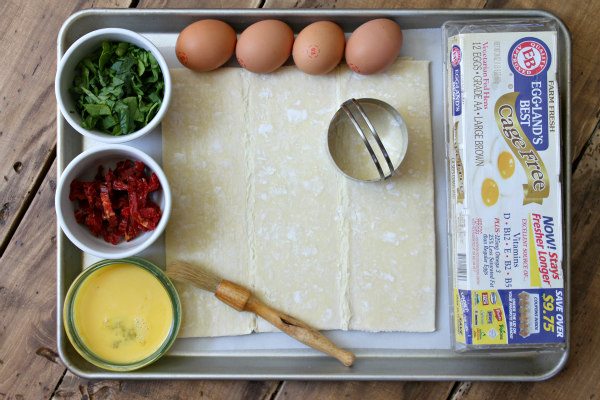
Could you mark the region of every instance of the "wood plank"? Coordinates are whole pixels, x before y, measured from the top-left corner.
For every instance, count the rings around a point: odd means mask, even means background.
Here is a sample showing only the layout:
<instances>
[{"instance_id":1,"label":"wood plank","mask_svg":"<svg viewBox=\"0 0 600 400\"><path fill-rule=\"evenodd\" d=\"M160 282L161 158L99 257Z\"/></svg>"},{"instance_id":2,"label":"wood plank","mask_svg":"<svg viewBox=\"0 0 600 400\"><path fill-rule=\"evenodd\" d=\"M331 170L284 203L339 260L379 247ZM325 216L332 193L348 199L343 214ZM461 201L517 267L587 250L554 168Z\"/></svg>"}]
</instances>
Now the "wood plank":
<instances>
[{"instance_id":1,"label":"wood plank","mask_svg":"<svg viewBox=\"0 0 600 400\"><path fill-rule=\"evenodd\" d=\"M82 8L99 7L127 7L131 0L62 1L50 2L8 0L0 2L0 37L11 39L0 41L0 54L6 55L0 59L0 160L4 160L0 166L0 255L7 244L8 239L22 216L35 188L40 184L54 155L56 136L55 132L56 106L54 91L54 79L56 68L56 39L60 26L69 15Z\"/></svg>"},{"instance_id":2,"label":"wood plank","mask_svg":"<svg viewBox=\"0 0 600 400\"><path fill-rule=\"evenodd\" d=\"M58 400L93 399L97 398L117 400L121 399L128 400L155 399L194 399L198 398L217 399L270 399L278 384L276 381L254 381L250 382L240 381L101 381L91 381L83 380L68 371L60 386L51 399Z\"/></svg>"},{"instance_id":3,"label":"wood plank","mask_svg":"<svg viewBox=\"0 0 600 400\"><path fill-rule=\"evenodd\" d=\"M3 179L0 180L0 252L6 248L0 260L0 379L0 397L8 399L48 398L65 371L57 358L55 340L55 245L54 191L56 184L56 165L52 163L56 138L55 131L56 106L53 91L56 64L55 41L60 26L69 15L81 8L127 6L130 1L118 0L101 0L92 2L65 1L53 3L5 1L0 4L0 36L11 38L0 42L0 53L12 56L0 59L0 156Z\"/></svg>"},{"instance_id":4,"label":"wood plank","mask_svg":"<svg viewBox=\"0 0 600 400\"><path fill-rule=\"evenodd\" d=\"M445 400L449 395L453 385L451 382L432 382L426 383L414 382L309 382L285 381L274 400L299 400L308 399L331 400L343 399L348 400L359 400L364 399L375 400L392 399L399 400L412 399Z\"/></svg>"},{"instance_id":5,"label":"wood plank","mask_svg":"<svg viewBox=\"0 0 600 400\"><path fill-rule=\"evenodd\" d=\"M65 369L59 361L56 353L55 336L56 309L55 304L56 293L55 264L56 254L55 233L54 194L56 183L56 167L55 163L41 186L23 220L15 233L0 262L0 322L0 398L49 398Z\"/></svg>"},{"instance_id":6,"label":"wood plank","mask_svg":"<svg viewBox=\"0 0 600 400\"><path fill-rule=\"evenodd\" d=\"M485 0L431 0L427 1L419 0L346 0L342 1L334 0L266 0L263 8L390 8L394 9L405 8L482 8L486 2Z\"/></svg>"},{"instance_id":7,"label":"wood plank","mask_svg":"<svg viewBox=\"0 0 600 400\"><path fill-rule=\"evenodd\" d=\"M261 0L213 0L209 1L199 0L140 0L136 8L208 8L206 9L215 8L254 8L259 7Z\"/></svg>"},{"instance_id":8,"label":"wood plank","mask_svg":"<svg viewBox=\"0 0 600 400\"><path fill-rule=\"evenodd\" d=\"M600 313L600 263L598 256L600 245L597 239L597 232L600 222L600 124L596 129L573 176L572 195L573 210L571 280L571 353L566 367L558 376L547 382L528 384L502 383L461 383L461 391L455 398L459 400L491 399L500 398L505 400L536 399L591 399L600 397L600 331L598 327L597 317Z\"/></svg>"},{"instance_id":9,"label":"wood plank","mask_svg":"<svg viewBox=\"0 0 600 400\"><path fill-rule=\"evenodd\" d=\"M3 277L0 291L0 398L47 398L54 393L55 398L80 398L86 394L89 398L108 396L117 399L135 399L179 396L190 399L204 394L210 398L269 398L276 389L278 382L214 382L210 381L132 382L107 381L95 382L83 380L68 372L55 393L55 387L65 371L56 353L55 333L55 321L57 317L55 306L56 285L55 278L55 261L56 257L55 236L54 192L56 185L56 163L53 163L49 173L17 230L0 263L0 273ZM49 229L38 229L46 225Z\"/></svg>"}]
</instances>

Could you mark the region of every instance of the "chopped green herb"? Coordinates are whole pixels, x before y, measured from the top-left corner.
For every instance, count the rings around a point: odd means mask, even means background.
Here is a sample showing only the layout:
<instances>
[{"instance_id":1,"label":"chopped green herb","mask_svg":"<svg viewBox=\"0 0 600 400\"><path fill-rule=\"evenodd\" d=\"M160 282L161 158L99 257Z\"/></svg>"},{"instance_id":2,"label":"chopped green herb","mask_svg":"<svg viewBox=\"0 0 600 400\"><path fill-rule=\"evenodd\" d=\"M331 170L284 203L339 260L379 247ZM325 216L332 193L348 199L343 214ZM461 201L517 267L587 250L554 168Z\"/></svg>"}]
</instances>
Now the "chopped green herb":
<instances>
[{"instance_id":1,"label":"chopped green herb","mask_svg":"<svg viewBox=\"0 0 600 400\"><path fill-rule=\"evenodd\" d=\"M103 42L101 48L82 60L76 67L71 93L74 98L77 110L81 117L81 126L86 129L97 130L117 136L129 134L142 128L155 116L161 105L164 93L164 79L158 63L150 52L128 43L120 42Z\"/></svg>"}]
</instances>

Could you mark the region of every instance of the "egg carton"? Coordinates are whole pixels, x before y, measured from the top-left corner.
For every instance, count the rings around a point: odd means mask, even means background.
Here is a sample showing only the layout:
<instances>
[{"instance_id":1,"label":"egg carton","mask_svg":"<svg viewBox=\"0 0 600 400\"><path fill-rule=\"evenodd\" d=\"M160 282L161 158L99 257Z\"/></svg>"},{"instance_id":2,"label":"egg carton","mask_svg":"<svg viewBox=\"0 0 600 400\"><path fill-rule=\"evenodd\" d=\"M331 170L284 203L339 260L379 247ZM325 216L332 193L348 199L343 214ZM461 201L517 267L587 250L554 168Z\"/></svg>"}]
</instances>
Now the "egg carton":
<instances>
[{"instance_id":1,"label":"egg carton","mask_svg":"<svg viewBox=\"0 0 600 400\"><path fill-rule=\"evenodd\" d=\"M443 27L446 44L446 79L450 192L452 294L454 301L455 348L462 351L485 349L494 350L519 348L540 349L564 346L566 341L564 287L563 188L561 182L561 132L560 85L567 83L560 79L558 24L547 17L534 19L449 22ZM476 324L471 315L483 310L494 315L485 323ZM544 313L538 313L540 297L544 304ZM491 293L498 300L491 303Z\"/></svg>"}]
</instances>

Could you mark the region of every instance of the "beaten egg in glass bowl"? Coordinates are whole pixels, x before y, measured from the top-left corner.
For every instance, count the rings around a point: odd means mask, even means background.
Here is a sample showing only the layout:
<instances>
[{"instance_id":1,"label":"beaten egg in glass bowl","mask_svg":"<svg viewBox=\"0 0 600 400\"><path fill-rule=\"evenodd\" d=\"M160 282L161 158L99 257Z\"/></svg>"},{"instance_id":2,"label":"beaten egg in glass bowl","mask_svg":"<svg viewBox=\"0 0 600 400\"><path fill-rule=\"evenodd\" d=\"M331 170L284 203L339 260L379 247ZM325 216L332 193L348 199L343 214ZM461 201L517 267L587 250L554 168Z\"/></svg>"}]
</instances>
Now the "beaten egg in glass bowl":
<instances>
[{"instance_id":1,"label":"beaten egg in glass bowl","mask_svg":"<svg viewBox=\"0 0 600 400\"><path fill-rule=\"evenodd\" d=\"M113 371L129 371L141 368L157 360L166 353L176 339L181 323L181 304L175 287L163 271L157 266L141 258L133 257L119 260L103 260L88 267L74 280L66 295L63 310L63 322L67 337L77 352L85 359L97 367Z\"/></svg>"}]
</instances>

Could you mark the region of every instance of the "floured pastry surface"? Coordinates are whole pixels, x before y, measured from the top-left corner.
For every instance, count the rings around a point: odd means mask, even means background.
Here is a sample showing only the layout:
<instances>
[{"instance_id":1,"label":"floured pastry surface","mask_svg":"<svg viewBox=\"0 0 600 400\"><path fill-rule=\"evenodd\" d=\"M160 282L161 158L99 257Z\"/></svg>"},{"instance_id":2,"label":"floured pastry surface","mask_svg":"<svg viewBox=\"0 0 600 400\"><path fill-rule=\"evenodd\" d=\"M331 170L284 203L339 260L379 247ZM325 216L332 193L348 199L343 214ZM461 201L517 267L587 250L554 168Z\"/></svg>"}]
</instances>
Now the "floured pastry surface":
<instances>
[{"instance_id":1,"label":"floured pastry surface","mask_svg":"<svg viewBox=\"0 0 600 400\"><path fill-rule=\"evenodd\" d=\"M266 302L300 319L311 322L323 329L336 329L340 327L340 298L338 258L338 231L335 223L337 187L331 183L336 181L337 173L328 161L323 133L327 130L329 110L336 102L336 80L329 77L316 77L305 74L292 67L282 69L272 74L253 79L250 74L249 123L254 172L251 176L253 192L249 214L253 215L255 264L254 285L257 291ZM258 331L273 331L273 326L258 318ZM322 112L321 118L313 118L312 114Z\"/></svg>"},{"instance_id":2,"label":"floured pastry surface","mask_svg":"<svg viewBox=\"0 0 600 400\"><path fill-rule=\"evenodd\" d=\"M233 69L221 69L210 74L187 74L182 70L173 71L173 92L171 110L162 123L164 169L171 187L173 199L172 213L166 232L166 256L167 264L174 260L182 260L197 263L227 279L237 282L252 282L252 276L248 267L248 256L246 214L245 150L243 144L244 108L230 106L240 102L241 89L244 83L241 76ZM255 319L249 313L240 313L223 304L211 294L200 290L190 285L176 283L183 309L183 316L180 336L214 336L248 334L254 329Z\"/></svg>"},{"instance_id":3,"label":"floured pastry surface","mask_svg":"<svg viewBox=\"0 0 600 400\"><path fill-rule=\"evenodd\" d=\"M427 63L416 61L397 62L387 73L365 77L354 74L344 75L344 80L341 84L343 98L375 98L385 101L400 112L408 128L408 150L397 174L389 180L377 183L359 183L349 180L344 181L347 187L349 224L351 232L349 250L349 299L351 317L349 329L372 331L433 331L435 327L435 242L432 149L428 73Z\"/></svg>"},{"instance_id":4,"label":"floured pastry surface","mask_svg":"<svg viewBox=\"0 0 600 400\"><path fill-rule=\"evenodd\" d=\"M435 327L435 246L431 133L427 62L399 60L384 74L366 77L354 74L343 65L327 76L309 76L293 67L285 67L270 75L258 75L236 68L222 68L212 73L198 74L182 69L171 70L174 87L171 107L162 125L164 167L173 192L173 211L166 233L167 262L180 259L200 264L235 282L248 286L267 303L320 329L349 329L373 331L432 331ZM398 176L384 182L363 184L348 180L338 172L327 154L326 134L329 121L341 103L350 98L372 97L386 101L399 110L407 124L409 135L408 151ZM247 313L238 313L206 293L187 285L178 285L183 307L182 337L236 335L258 331L272 331L271 326Z\"/></svg>"}]
</instances>

